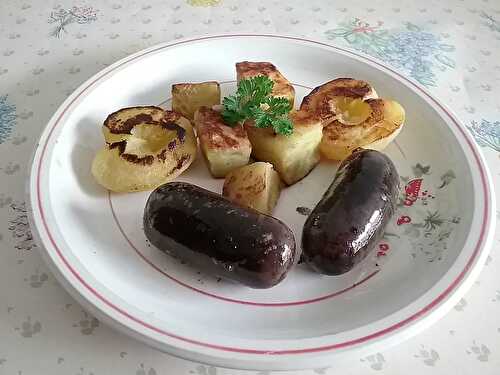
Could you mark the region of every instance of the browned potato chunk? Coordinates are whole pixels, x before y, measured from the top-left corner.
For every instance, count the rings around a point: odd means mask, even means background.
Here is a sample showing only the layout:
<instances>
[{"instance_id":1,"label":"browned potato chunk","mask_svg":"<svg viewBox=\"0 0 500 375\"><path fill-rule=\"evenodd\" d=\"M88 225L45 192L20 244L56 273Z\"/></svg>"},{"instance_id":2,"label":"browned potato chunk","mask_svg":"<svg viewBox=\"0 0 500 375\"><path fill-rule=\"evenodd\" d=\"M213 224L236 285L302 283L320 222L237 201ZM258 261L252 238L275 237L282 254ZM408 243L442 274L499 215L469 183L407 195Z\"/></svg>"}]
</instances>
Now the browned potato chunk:
<instances>
[{"instance_id":1,"label":"browned potato chunk","mask_svg":"<svg viewBox=\"0 0 500 375\"><path fill-rule=\"evenodd\" d=\"M292 134L287 136L283 135L275 134L273 130L269 128L255 128L250 121L245 124L252 147L252 154L257 160L266 161L272 163L284 182L289 185L291 185L303 178L314 168L319 161L320 157L319 152L319 146L322 136L322 124L320 120L302 111L291 112L290 117L294 125L294 129Z\"/></svg>"},{"instance_id":2,"label":"browned potato chunk","mask_svg":"<svg viewBox=\"0 0 500 375\"><path fill-rule=\"evenodd\" d=\"M221 96L219 83L214 81L209 82L195 83L180 83L172 85L172 109L190 120L194 120L194 114L199 107L204 106L211 107L211 106L220 104Z\"/></svg>"},{"instance_id":3,"label":"browned potato chunk","mask_svg":"<svg viewBox=\"0 0 500 375\"><path fill-rule=\"evenodd\" d=\"M236 63L237 79L238 83L242 79L246 79L252 77L261 75L266 76L271 79L274 83L272 94L274 96L287 98L291 103L293 107L295 96L295 92L294 88L291 84L278 70L274 65L268 62L251 62L245 61Z\"/></svg>"},{"instance_id":4,"label":"browned potato chunk","mask_svg":"<svg viewBox=\"0 0 500 375\"><path fill-rule=\"evenodd\" d=\"M272 164L264 162L256 162L236 169L227 174L223 188L223 195L232 201L243 206L249 207L266 214L271 215L279 197L281 188L279 175L273 168Z\"/></svg>"},{"instance_id":5,"label":"browned potato chunk","mask_svg":"<svg viewBox=\"0 0 500 375\"><path fill-rule=\"evenodd\" d=\"M91 171L97 182L109 190L117 192L129 192L152 189L173 179L186 170L195 158L197 145L195 135L189 120L172 111L165 111L157 107L134 107L120 110L110 115L105 122L103 128L107 145L98 152L93 161Z\"/></svg>"},{"instance_id":6,"label":"browned potato chunk","mask_svg":"<svg viewBox=\"0 0 500 375\"><path fill-rule=\"evenodd\" d=\"M221 114L218 112L206 107L200 107L195 114L195 125L201 148L207 162L209 170L214 177L225 177L227 173L236 168L248 164L251 152L251 145L245 130L240 124L233 127L224 124Z\"/></svg>"}]
</instances>

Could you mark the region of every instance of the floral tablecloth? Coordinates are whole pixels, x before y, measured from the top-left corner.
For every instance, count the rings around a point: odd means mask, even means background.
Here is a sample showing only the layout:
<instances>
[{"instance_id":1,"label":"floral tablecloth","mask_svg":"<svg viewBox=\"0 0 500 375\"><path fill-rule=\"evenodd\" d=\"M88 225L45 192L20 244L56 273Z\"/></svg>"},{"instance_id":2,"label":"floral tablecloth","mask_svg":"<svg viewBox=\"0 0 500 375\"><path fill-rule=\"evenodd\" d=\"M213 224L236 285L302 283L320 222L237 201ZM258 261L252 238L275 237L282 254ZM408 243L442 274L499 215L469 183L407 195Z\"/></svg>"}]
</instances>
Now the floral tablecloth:
<instances>
[{"instance_id":1,"label":"floral tablecloth","mask_svg":"<svg viewBox=\"0 0 500 375\"><path fill-rule=\"evenodd\" d=\"M160 42L209 33L237 32L297 35L362 51L383 60L418 81L453 109L468 127L486 155L497 189L500 183L500 0L391 1L373 0L368 2L353 0L345 2L322 1L140 0L72 1L0 0L0 374L73 374L77 375L118 374L152 375L159 374L191 374L208 375L241 373L185 361L154 350L103 325L79 306L58 284L41 259L31 235L26 216L25 187L31 155L40 133L56 108L83 81L107 65L131 53ZM394 348L354 360L346 367L318 368L300 373L307 374L400 374L404 372L424 374L500 374L500 277L499 234L498 230L494 246L481 275L472 288L447 316L425 332Z\"/></svg>"}]
</instances>

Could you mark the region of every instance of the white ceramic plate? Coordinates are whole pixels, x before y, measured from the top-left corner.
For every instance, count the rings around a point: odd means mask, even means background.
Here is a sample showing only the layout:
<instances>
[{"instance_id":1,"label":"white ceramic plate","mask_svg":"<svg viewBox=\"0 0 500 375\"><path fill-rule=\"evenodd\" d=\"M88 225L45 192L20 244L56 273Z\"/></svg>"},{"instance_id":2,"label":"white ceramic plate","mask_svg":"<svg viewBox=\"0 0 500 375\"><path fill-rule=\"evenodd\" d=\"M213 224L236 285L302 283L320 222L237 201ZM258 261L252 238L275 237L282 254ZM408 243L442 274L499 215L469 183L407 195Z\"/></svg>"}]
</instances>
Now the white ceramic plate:
<instances>
[{"instance_id":1,"label":"white ceramic plate","mask_svg":"<svg viewBox=\"0 0 500 375\"><path fill-rule=\"evenodd\" d=\"M470 286L484 262L493 232L492 210L495 204L488 172L480 153L463 126L443 105L416 84L375 60L325 44L292 37L256 35L226 35L206 37L156 46L127 57L97 74L75 91L56 112L44 131L35 154L30 181L32 220L46 259L64 286L87 308L123 331L160 349L182 357L226 367L257 369L293 369L327 365L359 350L375 350L380 346L392 345L420 331L445 313ZM302 265L293 270L282 284L269 290L255 290L221 281L177 261L147 244L141 227L143 209L148 193L110 194L95 183L90 173L91 159L104 142L99 128L107 115L121 107L163 103L167 108L171 83L220 80L225 94L235 89L235 62L242 60L272 61L296 86L297 102L313 87L337 77L353 77L370 81L381 97L396 98L407 110L407 123L396 142L385 151L396 164L405 187L398 210L379 248L380 252L343 276L327 277L315 274ZM274 214L293 228L299 244L304 216L297 212L296 207L313 207L332 180L336 168L334 164L322 163L304 180L284 191ZM220 192L222 181L210 177L200 156L194 165L180 179Z\"/></svg>"}]
</instances>

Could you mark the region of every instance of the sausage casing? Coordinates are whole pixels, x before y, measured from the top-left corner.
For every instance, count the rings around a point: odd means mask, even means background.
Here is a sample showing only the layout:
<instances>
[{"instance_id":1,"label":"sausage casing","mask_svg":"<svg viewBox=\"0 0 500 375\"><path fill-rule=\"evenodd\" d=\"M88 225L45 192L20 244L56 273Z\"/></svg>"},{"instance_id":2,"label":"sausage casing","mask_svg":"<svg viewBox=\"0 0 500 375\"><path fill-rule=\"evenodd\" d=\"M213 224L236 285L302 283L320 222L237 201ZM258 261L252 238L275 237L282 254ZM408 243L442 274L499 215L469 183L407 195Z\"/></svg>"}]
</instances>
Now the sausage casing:
<instances>
[{"instance_id":1,"label":"sausage casing","mask_svg":"<svg viewBox=\"0 0 500 375\"><path fill-rule=\"evenodd\" d=\"M161 250L171 254L213 274L236 281L253 288L269 288L282 281L295 261L297 254L294 236L291 230L279 220L251 209L238 206L222 196L188 183L174 182L160 186L152 192L147 202L144 213L144 231L150 242Z\"/></svg>"},{"instance_id":2,"label":"sausage casing","mask_svg":"<svg viewBox=\"0 0 500 375\"><path fill-rule=\"evenodd\" d=\"M363 259L375 246L382 236L385 228L394 211L398 196L399 184L399 177L394 165L390 159L382 153L374 150L367 150L359 149L342 162L334 180L320 201L313 210L304 224L302 240L303 259L318 272L329 275L337 275L347 272Z\"/></svg>"}]
</instances>

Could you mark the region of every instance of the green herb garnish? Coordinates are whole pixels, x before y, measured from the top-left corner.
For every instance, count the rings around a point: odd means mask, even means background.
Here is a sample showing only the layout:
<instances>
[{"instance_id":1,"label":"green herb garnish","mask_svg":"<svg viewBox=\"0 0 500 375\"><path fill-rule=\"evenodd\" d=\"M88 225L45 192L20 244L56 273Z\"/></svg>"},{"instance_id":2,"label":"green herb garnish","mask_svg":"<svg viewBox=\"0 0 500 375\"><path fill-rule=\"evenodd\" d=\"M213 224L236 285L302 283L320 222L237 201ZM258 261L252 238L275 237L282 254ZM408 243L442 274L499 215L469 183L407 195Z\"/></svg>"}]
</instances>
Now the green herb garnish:
<instances>
[{"instance_id":1,"label":"green herb garnish","mask_svg":"<svg viewBox=\"0 0 500 375\"><path fill-rule=\"evenodd\" d=\"M265 76L256 76L248 79L241 80L238 84L238 88L235 95L226 96L223 100L223 108L222 116L225 122L231 126L241 123L248 119L253 119L256 127L261 128L272 127L276 134L289 135L293 133L293 122L289 119L288 114L292 108L291 102L286 98L270 96L275 82Z\"/></svg>"}]
</instances>

